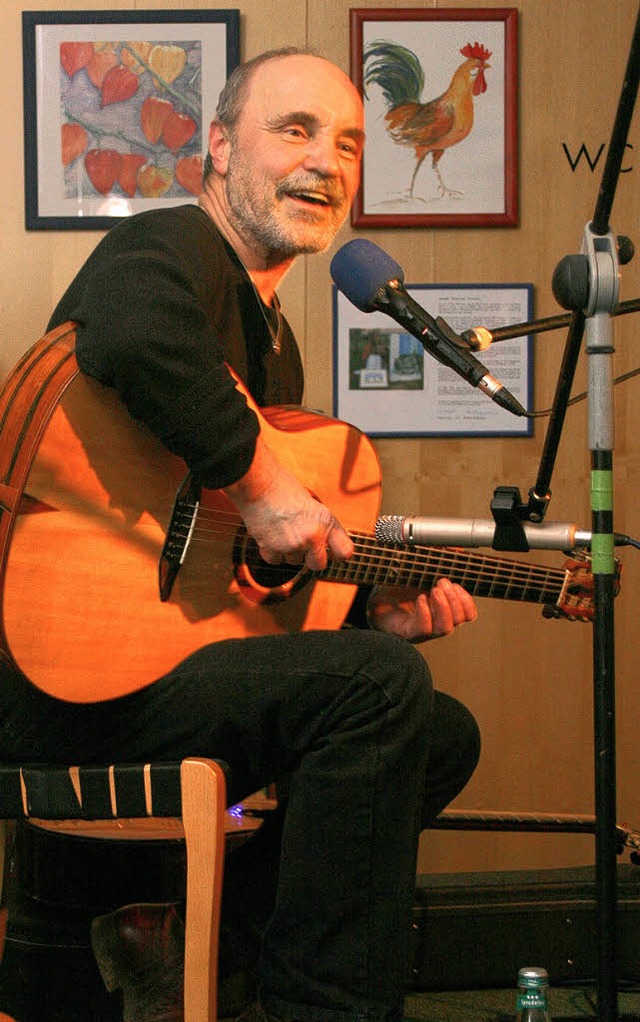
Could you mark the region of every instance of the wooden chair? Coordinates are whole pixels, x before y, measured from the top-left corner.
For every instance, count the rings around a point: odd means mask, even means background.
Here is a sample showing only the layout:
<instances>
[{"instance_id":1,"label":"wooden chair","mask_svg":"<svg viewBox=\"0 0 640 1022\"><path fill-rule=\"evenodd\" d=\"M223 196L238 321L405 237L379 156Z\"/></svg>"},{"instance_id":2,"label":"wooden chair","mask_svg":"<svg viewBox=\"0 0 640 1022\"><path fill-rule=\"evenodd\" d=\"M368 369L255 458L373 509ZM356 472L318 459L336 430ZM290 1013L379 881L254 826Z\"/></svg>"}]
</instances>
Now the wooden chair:
<instances>
[{"instance_id":1,"label":"wooden chair","mask_svg":"<svg viewBox=\"0 0 640 1022\"><path fill-rule=\"evenodd\" d=\"M72 768L42 764L19 766L0 765L0 820L27 820L45 827L47 821L60 821L137 820L145 818L180 818L186 845L187 876L186 891L184 1013L185 1022L216 1022L218 945L225 839L226 780L224 764L209 759L191 758L178 763L126 764ZM132 830L125 829L124 836L129 838ZM7 923L3 920L1 938Z\"/></svg>"}]
</instances>

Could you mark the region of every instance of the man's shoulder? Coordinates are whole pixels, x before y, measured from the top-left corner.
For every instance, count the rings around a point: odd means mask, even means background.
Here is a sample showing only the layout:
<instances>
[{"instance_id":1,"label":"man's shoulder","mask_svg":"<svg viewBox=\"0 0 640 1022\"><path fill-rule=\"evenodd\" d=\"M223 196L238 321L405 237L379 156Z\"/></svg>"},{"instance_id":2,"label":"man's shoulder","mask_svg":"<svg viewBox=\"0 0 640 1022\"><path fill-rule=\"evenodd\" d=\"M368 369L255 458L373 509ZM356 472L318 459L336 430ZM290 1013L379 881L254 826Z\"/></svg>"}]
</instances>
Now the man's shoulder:
<instances>
[{"instance_id":1,"label":"man's shoulder","mask_svg":"<svg viewBox=\"0 0 640 1022\"><path fill-rule=\"evenodd\" d=\"M206 238L212 244L220 239L219 233L206 213L197 205L191 202L179 205L163 207L135 214L122 220L108 232L108 237L115 241L139 237L166 239L192 238L192 243L198 237Z\"/></svg>"},{"instance_id":2,"label":"man's shoulder","mask_svg":"<svg viewBox=\"0 0 640 1022\"><path fill-rule=\"evenodd\" d=\"M136 266L141 258L169 265L198 280L220 274L224 266L231 266L231 260L224 240L208 215L198 206L192 203L146 211L124 219L111 228L96 251L97 266L117 259L120 264L123 259L135 260Z\"/></svg>"}]
</instances>

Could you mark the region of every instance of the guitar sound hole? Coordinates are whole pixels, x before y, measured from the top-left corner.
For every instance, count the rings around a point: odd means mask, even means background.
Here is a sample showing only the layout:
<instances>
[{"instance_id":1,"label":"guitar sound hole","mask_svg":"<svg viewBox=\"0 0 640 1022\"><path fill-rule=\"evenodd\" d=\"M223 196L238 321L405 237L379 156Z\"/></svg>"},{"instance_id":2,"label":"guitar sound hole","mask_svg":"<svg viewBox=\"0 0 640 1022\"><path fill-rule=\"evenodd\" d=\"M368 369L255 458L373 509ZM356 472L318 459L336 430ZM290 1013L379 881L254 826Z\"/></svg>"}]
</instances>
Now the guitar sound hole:
<instances>
[{"instance_id":1,"label":"guitar sound hole","mask_svg":"<svg viewBox=\"0 0 640 1022\"><path fill-rule=\"evenodd\" d=\"M301 566L284 563L277 565L270 565L259 554L257 544L251 538L245 550L245 562L251 576L258 585L265 588L275 589L291 582L301 570Z\"/></svg>"},{"instance_id":2,"label":"guitar sound hole","mask_svg":"<svg viewBox=\"0 0 640 1022\"><path fill-rule=\"evenodd\" d=\"M287 598L300 589L311 577L311 573L303 566L284 563L277 565L270 565L260 556L257 543L242 529L235 540L234 555L236 577L247 597L260 602L277 602Z\"/></svg>"}]
</instances>

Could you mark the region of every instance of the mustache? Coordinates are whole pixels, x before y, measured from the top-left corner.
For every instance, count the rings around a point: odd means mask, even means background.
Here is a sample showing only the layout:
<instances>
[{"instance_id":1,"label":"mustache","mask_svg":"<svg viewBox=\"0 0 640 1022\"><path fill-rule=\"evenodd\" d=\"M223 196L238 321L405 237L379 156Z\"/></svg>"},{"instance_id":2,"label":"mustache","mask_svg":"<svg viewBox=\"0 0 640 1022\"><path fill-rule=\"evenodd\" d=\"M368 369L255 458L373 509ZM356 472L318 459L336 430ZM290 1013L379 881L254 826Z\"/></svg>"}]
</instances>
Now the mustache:
<instances>
[{"instance_id":1,"label":"mustache","mask_svg":"<svg viewBox=\"0 0 640 1022\"><path fill-rule=\"evenodd\" d=\"M315 192L321 194L333 205L343 204L345 200L344 190L340 182L332 178L326 178L318 174L294 172L279 182L276 189L278 198L286 194L305 192Z\"/></svg>"}]
</instances>

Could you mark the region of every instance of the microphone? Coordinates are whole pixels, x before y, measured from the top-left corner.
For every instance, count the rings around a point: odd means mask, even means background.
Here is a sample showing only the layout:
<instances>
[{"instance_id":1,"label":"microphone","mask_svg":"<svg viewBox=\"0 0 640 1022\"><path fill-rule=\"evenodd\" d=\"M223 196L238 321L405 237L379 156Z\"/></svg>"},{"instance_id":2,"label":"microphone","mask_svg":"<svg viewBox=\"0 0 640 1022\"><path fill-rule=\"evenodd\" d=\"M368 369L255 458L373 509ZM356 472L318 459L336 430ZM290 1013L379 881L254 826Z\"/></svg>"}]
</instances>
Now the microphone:
<instances>
[{"instance_id":1,"label":"microphone","mask_svg":"<svg viewBox=\"0 0 640 1022\"><path fill-rule=\"evenodd\" d=\"M380 311L391 317L421 342L425 350L444 365L452 369L473 386L477 387L503 408L518 416L526 416L527 412L510 392L467 350L464 341L459 340L457 345L452 339L453 332L441 321L437 322L404 290L404 271L394 260L374 243L361 238L347 242L333 257L330 268L331 275L337 287L356 307L365 312Z\"/></svg>"},{"instance_id":2,"label":"microphone","mask_svg":"<svg viewBox=\"0 0 640 1022\"><path fill-rule=\"evenodd\" d=\"M375 528L375 539L387 545L401 544L434 546L493 547L497 524L493 519L453 519L441 517L403 516L392 516L384 515L378 517ZM540 549L569 551L578 546L590 546L592 533L580 529L574 524L553 522L534 524L523 522L522 526L529 549Z\"/></svg>"}]
</instances>

